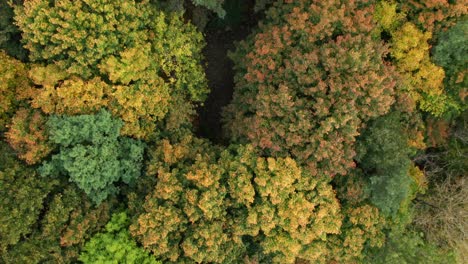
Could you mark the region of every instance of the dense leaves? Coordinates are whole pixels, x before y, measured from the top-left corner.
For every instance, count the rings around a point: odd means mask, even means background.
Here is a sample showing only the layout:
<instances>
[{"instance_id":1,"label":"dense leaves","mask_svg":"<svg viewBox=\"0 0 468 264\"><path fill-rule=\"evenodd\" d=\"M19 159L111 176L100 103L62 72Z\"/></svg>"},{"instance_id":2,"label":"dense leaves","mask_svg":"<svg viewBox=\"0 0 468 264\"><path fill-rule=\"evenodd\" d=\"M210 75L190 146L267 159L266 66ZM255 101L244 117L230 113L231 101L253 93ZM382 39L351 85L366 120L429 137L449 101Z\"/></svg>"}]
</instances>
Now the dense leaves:
<instances>
[{"instance_id":1,"label":"dense leaves","mask_svg":"<svg viewBox=\"0 0 468 264\"><path fill-rule=\"evenodd\" d=\"M375 264L385 264L416 263L456 263L453 253L444 251L432 244L426 242L420 234L414 231L408 231L404 233L391 233L385 247L369 252L367 257L364 263Z\"/></svg>"},{"instance_id":2,"label":"dense leaves","mask_svg":"<svg viewBox=\"0 0 468 264\"><path fill-rule=\"evenodd\" d=\"M84 194L79 191L73 186L67 187L60 187L60 192L49 194L48 204L41 217L37 219L35 229L27 237L11 247L1 256L4 263L69 263L77 260L80 249L91 234L100 229L110 218L109 212L111 208L111 204L107 203L103 203L98 207L94 208L91 203Z\"/></svg>"},{"instance_id":3,"label":"dense leaves","mask_svg":"<svg viewBox=\"0 0 468 264\"><path fill-rule=\"evenodd\" d=\"M371 34L375 27L372 18L372 7L366 0L362 3L333 1L316 2L306 1L280 1L268 11L266 21L260 24L258 32L239 44L236 52L231 56L235 63L236 73L236 86L232 103L225 110L226 128L233 141L250 142L264 154L276 156L284 156L290 154L302 164L306 164L314 176L318 170L330 176L345 174L354 164L352 159L355 154L353 147L361 122L386 113L394 101L393 96L396 82L392 69L383 63L382 57L386 54L386 50Z\"/></svg>"},{"instance_id":4,"label":"dense leaves","mask_svg":"<svg viewBox=\"0 0 468 264\"><path fill-rule=\"evenodd\" d=\"M30 54L30 60L39 64L32 71L31 75L36 84L40 86L33 94L33 105L48 113L63 114L84 114L92 112L105 106L115 115L120 117L125 123L121 134L142 138L150 137L158 125L171 128L190 123L190 111L182 111L182 118L177 119L165 118L178 108L189 109L193 108L195 103L203 101L207 92L205 76L200 62L203 43L201 34L196 32L194 26L184 23L178 14L165 15L146 1L138 2L128 0L106 1L88 0L51 2L47 0L26 1L24 6L17 6L15 19L23 33L23 39ZM45 77L50 75L55 77L51 79Z\"/></svg>"},{"instance_id":5,"label":"dense leaves","mask_svg":"<svg viewBox=\"0 0 468 264\"><path fill-rule=\"evenodd\" d=\"M440 35L438 44L434 48L434 62L444 68L446 75L445 81L447 93L450 95L457 104L458 108L456 114L460 113L467 109L468 105L466 98L468 95L468 78L466 72L467 71L466 67L468 64L468 58L463 54L467 54L468 50L468 41L466 37L468 33L468 20L464 19L459 22L448 30Z\"/></svg>"},{"instance_id":6,"label":"dense leaves","mask_svg":"<svg viewBox=\"0 0 468 264\"><path fill-rule=\"evenodd\" d=\"M329 234L338 234L341 223L339 205L331 186L322 178L314 178L301 168L290 158L263 158L257 157L251 146L233 146L220 153L202 141L187 134L180 142L173 143L164 139L155 149L148 173L158 175L158 181L153 192L147 196L143 213L132 227L132 231L141 241L144 246L163 259L178 262L188 261L225 263L239 260L247 245L244 241L244 236L250 236L252 241L261 245L265 253L272 254L274 263L293 263L298 258L310 260L322 260L326 258L327 252L323 241Z\"/></svg>"},{"instance_id":7,"label":"dense leaves","mask_svg":"<svg viewBox=\"0 0 468 264\"><path fill-rule=\"evenodd\" d=\"M1 210L0 217L0 255L3 255L9 246L17 243L24 237L34 230L34 225L43 207L43 202L54 183L41 180L31 168L27 168L18 161L11 155L11 151L6 144L1 143L0 148L1 155L0 170L0 191L1 199L0 206Z\"/></svg>"},{"instance_id":8,"label":"dense leaves","mask_svg":"<svg viewBox=\"0 0 468 264\"><path fill-rule=\"evenodd\" d=\"M27 68L19 61L9 56L4 52L0 50L0 132L4 132L6 126L15 112L22 94L23 94L22 90L27 88L31 85L27 77Z\"/></svg>"},{"instance_id":9,"label":"dense leaves","mask_svg":"<svg viewBox=\"0 0 468 264\"><path fill-rule=\"evenodd\" d=\"M28 164L34 164L39 162L53 150L53 147L48 140L48 134L46 130L46 118L38 111L24 108L20 108L12 119L6 134L6 140L15 151L19 158L23 159Z\"/></svg>"},{"instance_id":10,"label":"dense leaves","mask_svg":"<svg viewBox=\"0 0 468 264\"><path fill-rule=\"evenodd\" d=\"M466 70L467 0L388 1L366 0L257 0L253 1L221 0L0 0L0 263L246 263L464 263L466 258L466 189L467 161ZM197 107L202 106L208 91L205 70L215 91L206 104L221 105L220 94L227 100L234 85L233 100L223 111L225 133L217 145L196 136L212 128L196 117ZM234 79L231 84L231 63L222 55L230 48ZM250 35L233 46L233 39L242 39L242 31ZM205 37L210 43L202 56Z\"/></svg>"},{"instance_id":11,"label":"dense leaves","mask_svg":"<svg viewBox=\"0 0 468 264\"><path fill-rule=\"evenodd\" d=\"M400 116L395 113L377 119L364 131L358 145L358 154L357 159L360 163L360 167L364 169L370 180L371 201L385 213L389 215L395 214L399 209L401 204L410 194L410 186L412 182L409 172L411 161L409 158L411 151L408 145L408 139L403 129L400 124Z\"/></svg>"},{"instance_id":12,"label":"dense leaves","mask_svg":"<svg viewBox=\"0 0 468 264\"><path fill-rule=\"evenodd\" d=\"M127 228L129 223L127 215L123 211L123 213L114 214L110 222L105 225L105 233L99 233L94 236L85 244L79 258L83 263L104 263L108 262L127 263L155 264L159 263L145 251L137 246L136 242L133 241Z\"/></svg>"},{"instance_id":13,"label":"dense leaves","mask_svg":"<svg viewBox=\"0 0 468 264\"><path fill-rule=\"evenodd\" d=\"M70 117L52 116L47 123L51 141L59 146L59 153L52 156L51 161L44 162L40 169L40 174L45 177L55 177L62 175L70 177L70 181L75 182L94 202L99 204L111 194L116 193L117 190L114 183L121 180L127 184L140 176L140 170L143 156L144 144L133 139L121 137L119 135L122 124L120 120L112 118L108 111L101 111L96 115L83 115Z\"/></svg>"},{"instance_id":14,"label":"dense leaves","mask_svg":"<svg viewBox=\"0 0 468 264\"><path fill-rule=\"evenodd\" d=\"M342 218L338 201L332 188L326 176L314 177L305 169L300 168L295 161L290 158L258 158L250 145L246 147L233 147L222 153L220 163L225 163L228 170L228 177L229 193L233 197L240 214L240 219L236 219L234 229L238 234L253 236L265 252L273 255L273 263L295 263L296 259L321 262L325 260L328 254L324 241L333 234L339 233Z\"/></svg>"},{"instance_id":15,"label":"dense leaves","mask_svg":"<svg viewBox=\"0 0 468 264\"><path fill-rule=\"evenodd\" d=\"M394 57L397 68L404 78L406 87L406 93L409 93L413 100L418 103L420 108L425 111L429 112L436 116L442 115L450 106L450 100L444 92L443 81L445 75L443 69L432 63L429 58L429 46L428 42L431 37L431 32L424 33L417 29L415 25L410 23L405 23L396 31L392 32L392 44L391 55Z\"/></svg>"},{"instance_id":16,"label":"dense leaves","mask_svg":"<svg viewBox=\"0 0 468 264\"><path fill-rule=\"evenodd\" d=\"M27 51L22 47L20 42L21 34L20 30L18 28L14 23L14 13L13 9L9 4L10 2L14 3L19 4L23 2L23 0L11 0L13 1L5 0L0 0L0 49L5 50L9 55L14 57L18 59L25 60L27 56Z\"/></svg>"},{"instance_id":17,"label":"dense leaves","mask_svg":"<svg viewBox=\"0 0 468 264\"><path fill-rule=\"evenodd\" d=\"M149 164L148 173L151 177L158 177L157 185L147 197L144 206L144 213L139 216L137 221L131 228L132 234L139 238L145 248L146 248L163 261L171 261L176 263L193 261L200 262L231 262L239 256L237 252L240 247L240 241L235 242L232 229L227 227L229 223L227 211L227 190L222 181L224 171L216 162L216 151L205 141L194 138L189 134L172 144L168 139L161 139L158 144L150 153L152 157Z\"/></svg>"}]
</instances>

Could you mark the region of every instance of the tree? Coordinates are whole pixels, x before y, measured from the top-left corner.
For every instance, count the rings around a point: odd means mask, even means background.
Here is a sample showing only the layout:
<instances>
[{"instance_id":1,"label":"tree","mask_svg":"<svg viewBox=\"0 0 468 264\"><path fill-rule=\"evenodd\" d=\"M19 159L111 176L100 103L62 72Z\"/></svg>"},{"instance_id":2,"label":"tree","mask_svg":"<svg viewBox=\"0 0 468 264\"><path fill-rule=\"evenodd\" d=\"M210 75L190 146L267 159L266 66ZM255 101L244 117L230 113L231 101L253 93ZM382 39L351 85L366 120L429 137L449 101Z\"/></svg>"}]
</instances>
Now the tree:
<instances>
[{"instance_id":1,"label":"tree","mask_svg":"<svg viewBox=\"0 0 468 264\"><path fill-rule=\"evenodd\" d=\"M363 131L361 136L357 145L357 150L358 154L356 158L369 181L370 195L370 201L380 209L386 216L395 216L400 209L402 202L411 196L411 185L413 181L409 173L412 162L409 157L411 150L408 144L408 138L405 134L400 122L401 118L397 111L390 114L376 119Z\"/></svg>"},{"instance_id":2,"label":"tree","mask_svg":"<svg viewBox=\"0 0 468 264\"><path fill-rule=\"evenodd\" d=\"M71 263L77 261L80 249L93 233L101 229L110 218L110 212L112 207L112 203L104 202L97 207L93 206L84 193L80 192L75 186L65 182L60 182L55 191L48 194L47 203L35 223L34 228L30 234L16 244L11 246L6 252L0 256L3 263Z\"/></svg>"},{"instance_id":3,"label":"tree","mask_svg":"<svg viewBox=\"0 0 468 264\"><path fill-rule=\"evenodd\" d=\"M419 233L412 230L408 230L403 233L390 233L388 240L384 247L377 250L372 250L368 252L364 263L374 264L375 263L380 264L380 263L384 264L417 263L456 263L453 252L448 252L443 250L432 244L427 242Z\"/></svg>"},{"instance_id":4,"label":"tree","mask_svg":"<svg viewBox=\"0 0 468 264\"><path fill-rule=\"evenodd\" d=\"M201 63L201 50L204 46L202 35L196 31L194 26L184 23L180 15L175 13L167 15L157 10L147 1L120 0L116 1L110 0L103 1L91 0L51 2L47 0L26 1L23 6L15 6L15 19L23 34L23 41L30 52L30 60L36 64L31 74L34 82L39 86L32 95L33 106L49 113L62 114L89 114L105 107L125 122L121 132L125 135L147 139L152 135L157 128L171 128L190 124L191 113L196 104L204 100L208 91L204 73ZM170 120L165 118L175 114L177 106L191 110L178 113L182 118ZM44 77L49 75L55 76L52 80ZM179 122L172 125L171 121Z\"/></svg>"},{"instance_id":5,"label":"tree","mask_svg":"<svg viewBox=\"0 0 468 264\"><path fill-rule=\"evenodd\" d=\"M6 140L15 151L20 158L30 165L38 163L50 153L53 149L53 147L48 140L48 134L46 130L46 118L40 111L24 108L20 108L12 119L11 123L8 130L5 134Z\"/></svg>"},{"instance_id":6,"label":"tree","mask_svg":"<svg viewBox=\"0 0 468 264\"><path fill-rule=\"evenodd\" d=\"M307 170L302 168L291 158L262 158L258 157L252 146L234 146L222 152L220 162L227 170L228 193L231 197L240 217L234 220L235 235L250 236L253 241L260 246L265 254L271 254L273 263L294 263L299 259L315 262L324 262L330 254L327 250L326 241L334 235L339 233L342 222L342 213L334 191L329 183L329 179L324 175L313 177Z\"/></svg>"},{"instance_id":7,"label":"tree","mask_svg":"<svg viewBox=\"0 0 468 264\"><path fill-rule=\"evenodd\" d=\"M408 22L391 33L392 35L391 48L390 52L394 59L397 68L404 78L404 83L414 102L418 104L420 109L436 116L440 116L446 112L449 108L453 107L453 103L444 90L443 81L445 74L442 68L437 66L430 61L429 54L430 47L428 43L432 36L430 32L423 32L417 29L415 25Z\"/></svg>"},{"instance_id":8,"label":"tree","mask_svg":"<svg viewBox=\"0 0 468 264\"><path fill-rule=\"evenodd\" d=\"M327 245L330 249L328 259L337 263L361 263L365 256L365 251L369 248L381 248L385 243L385 236L384 229L387 224L384 217L377 208L369 204L360 204L362 205L345 206L343 212L344 215L343 224L339 235L335 235L331 236Z\"/></svg>"},{"instance_id":9,"label":"tree","mask_svg":"<svg viewBox=\"0 0 468 264\"><path fill-rule=\"evenodd\" d=\"M84 246L80 254L79 260L85 263L103 263L107 262L128 263L157 264L157 261L141 248L138 247L135 241L131 238L128 230L129 220L125 212L120 213L114 213L111 220L106 224L104 233L95 234Z\"/></svg>"},{"instance_id":10,"label":"tree","mask_svg":"<svg viewBox=\"0 0 468 264\"><path fill-rule=\"evenodd\" d=\"M418 1L407 1L399 5L385 1L381 1L377 7L377 12L375 18L384 34L389 35L385 38L389 39L391 59L401 76L403 81L403 87L397 95L400 101L407 105L399 110L412 111L418 106L419 110L430 113L436 117L460 112L461 107L457 94L451 91L444 84L445 73L443 68L438 66L432 62L430 54L430 42L434 42L433 37L432 30L421 29L415 21L412 21L412 15L411 11L405 8L405 5L417 5L421 6L424 4L417 4ZM427 8L434 8L441 5L450 5L445 1L426 1Z\"/></svg>"},{"instance_id":11,"label":"tree","mask_svg":"<svg viewBox=\"0 0 468 264\"><path fill-rule=\"evenodd\" d=\"M454 249L459 261L463 262L468 256L466 249L465 231L467 227L466 214L467 200L466 200L468 188L467 184L466 175L468 175L468 165L466 161L468 154L468 113L466 111L455 120L449 130L448 134L449 138L446 143L419 155L416 159L423 167L429 181L428 186L428 190L423 194L418 196L415 201L414 226L424 232L426 238L429 242L445 249Z\"/></svg>"},{"instance_id":12,"label":"tree","mask_svg":"<svg viewBox=\"0 0 468 264\"><path fill-rule=\"evenodd\" d=\"M259 29L245 41L240 42L235 53L231 54L236 70L234 95L232 103L225 108L224 117L228 134L234 142L250 143L266 156L283 157L290 155L301 164L305 164L316 176L318 170L330 176L345 174L354 166L353 157L355 155L353 146L361 123L369 119L386 113L394 101L394 92L396 81L392 68L384 63L382 57L387 53L380 41L372 37L376 26L372 18L372 2L359 3L355 2L328 1L316 2L301 0L303 1L280 1L268 10L265 20L259 25Z\"/></svg>"},{"instance_id":13,"label":"tree","mask_svg":"<svg viewBox=\"0 0 468 264\"><path fill-rule=\"evenodd\" d=\"M217 154L214 148L206 141L195 138L189 133L173 141L166 139L158 140L158 144L150 150L150 159L147 173L149 177L158 177L157 184L147 197L143 207L143 211L131 228L132 235L138 238L146 249L151 251L157 258L163 261L180 262L214 262L219 263L232 261L238 258L242 248L240 241L235 242L233 231L227 217L227 191L222 181L223 171L221 167L216 164Z\"/></svg>"},{"instance_id":14,"label":"tree","mask_svg":"<svg viewBox=\"0 0 468 264\"><path fill-rule=\"evenodd\" d=\"M9 0L0 0L0 49L5 50L7 54L11 56L24 61L27 57L27 51L22 47L20 42L21 36L21 32L15 24L13 19L14 15L13 9L9 4ZM22 3L24 0L14 0L13 3L18 4Z\"/></svg>"},{"instance_id":15,"label":"tree","mask_svg":"<svg viewBox=\"0 0 468 264\"><path fill-rule=\"evenodd\" d=\"M34 231L34 226L41 212L44 208L44 201L53 187L58 182L52 181L41 181L37 176L34 170L26 167L16 160L8 146L2 142L0 144L0 194L2 198L0 201L0 251L1 255L5 254L9 246L14 245Z\"/></svg>"},{"instance_id":16,"label":"tree","mask_svg":"<svg viewBox=\"0 0 468 264\"><path fill-rule=\"evenodd\" d=\"M198 5L203 6L215 12L220 18L224 18L225 14L226 16L226 12L223 8L223 6L224 0L192 0L193 3L198 6Z\"/></svg>"},{"instance_id":17,"label":"tree","mask_svg":"<svg viewBox=\"0 0 468 264\"><path fill-rule=\"evenodd\" d=\"M465 98L468 94L468 78L466 74L466 66L468 62L467 57L462 55L468 53L468 40L464 37L468 32L468 20L465 19L460 21L448 30L440 34L438 43L433 50L433 56L435 63L444 68L446 74L444 82L448 95L455 101L457 106L455 115L459 114L468 108Z\"/></svg>"},{"instance_id":18,"label":"tree","mask_svg":"<svg viewBox=\"0 0 468 264\"><path fill-rule=\"evenodd\" d=\"M162 139L150 153L152 158L148 167L148 176L159 177L155 187L146 198L142 213L131 227L132 234L138 238L144 246L164 261L180 262L187 261L223 263L237 261L246 254L246 247L251 249L261 247L265 254L272 255L274 263L293 263L296 259L301 258L313 261L323 259L328 255L323 241L330 235L338 233L341 223L341 216L335 194L325 177L311 177L306 170L301 168L290 158L259 158L251 146L233 146L221 152L217 147L210 146L206 141L194 138L189 134L176 140Z\"/></svg>"},{"instance_id":19,"label":"tree","mask_svg":"<svg viewBox=\"0 0 468 264\"><path fill-rule=\"evenodd\" d=\"M399 1L402 11L407 14L412 23L416 24L423 30L431 32L436 32L452 25L461 17L467 15L466 4L466 0L413 0L409 1Z\"/></svg>"},{"instance_id":20,"label":"tree","mask_svg":"<svg viewBox=\"0 0 468 264\"><path fill-rule=\"evenodd\" d=\"M141 163L143 158L144 144L139 141L118 136L122 125L121 121L112 117L107 111L101 110L97 115L82 115L69 117L65 116L51 116L47 122L50 140L59 146L59 153L52 156L51 160L43 163L39 170L40 174L45 177L56 177L61 175L70 177L70 181L75 182L95 203L99 204L111 194L118 190L113 184L121 180L127 184L140 176Z\"/></svg>"},{"instance_id":21,"label":"tree","mask_svg":"<svg viewBox=\"0 0 468 264\"><path fill-rule=\"evenodd\" d=\"M0 132L4 132L6 127L9 123L19 104L19 100L21 97L22 89L28 89L30 83L27 77L27 68L19 61L9 56L4 52L0 50Z\"/></svg>"}]
</instances>

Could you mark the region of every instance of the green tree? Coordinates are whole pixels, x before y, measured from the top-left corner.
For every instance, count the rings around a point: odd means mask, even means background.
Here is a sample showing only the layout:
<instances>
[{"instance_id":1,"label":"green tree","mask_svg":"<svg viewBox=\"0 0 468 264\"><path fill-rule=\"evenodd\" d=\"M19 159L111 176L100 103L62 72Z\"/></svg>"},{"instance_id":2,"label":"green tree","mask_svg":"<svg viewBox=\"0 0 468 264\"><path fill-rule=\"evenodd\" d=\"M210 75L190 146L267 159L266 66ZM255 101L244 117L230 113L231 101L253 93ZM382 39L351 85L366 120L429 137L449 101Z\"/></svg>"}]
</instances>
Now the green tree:
<instances>
[{"instance_id":1,"label":"green tree","mask_svg":"<svg viewBox=\"0 0 468 264\"><path fill-rule=\"evenodd\" d=\"M37 176L32 168L28 168L23 165L12 155L13 151L4 143L0 141L0 194L2 198L0 200L0 255L4 255L9 246L17 244L22 239L33 232L37 220L42 209L44 209L44 201L54 185L56 185L57 181L43 181Z\"/></svg>"},{"instance_id":2,"label":"green tree","mask_svg":"<svg viewBox=\"0 0 468 264\"><path fill-rule=\"evenodd\" d=\"M410 167L412 163L410 158L411 150L408 144L408 138L405 133L401 124L401 117L396 111L391 114L378 118L369 124L367 128L362 133L357 145L357 150L358 154L356 158L369 181L370 195L370 200L374 204L388 216L394 216L399 210L402 202L410 196L411 192L410 188L413 181L409 173Z\"/></svg>"},{"instance_id":3,"label":"green tree","mask_svg":"<svg viewBox=\"0 0 468 264\"><path fill-rule=\"evenodd\" d=\"M193 3L198 6L203 6L215 12L220 18L224 18L225 14L226 16L226 12L223 8L223 6L224 0L192 0Z\"/></svg>"},{"instance_id":4,"label":"green tree","mask_svg":"<svg viewBox=\"0 0 468 264\"><path fill-rule=\"evenodd\" d=\"M16 58L24 61L27 57L27 52L22 46L20 42L21 37L21 33L17 26L14 23L14 13L13 9L9 4L9 0L0 0L0 49L5 50L7 54ZM13 0L12 2L16 4L21 4L24 0Z\"/></svg>"},{"instance_id":5,"label":"green tree","mask_svg":"<svg viewBox=\"0 0 468 264\"><path fill-rule=\"evenodd\" d=\"M39 170L40 174L45 177L56 177L60 175L67 176L81 188L94 202L99 204L111 194L117 191L115 183L121 180L127 184L140 176L141 163L143 158L144 144L136 140L118 136L123 123L118 119L113 118L107 111L101 110L97 115L82 115L69 117L65 116L51 116L47 123L51 141L59 146L59 153L52 156L51 160L43 163Z\"/></svg>"},{"instance_id":6,"label":"green tree","mask_svg":"<svg viewBox=\"0 0 468 264\"><path fill-rule=\"evenodd\" d=\"M77 189L76 186L66 182L61 182L54 191L48 194L47 203L41 213L41 217L37 218L33 231L16 244L11 246L0 257L3 263L13 264L18 263L72 263L77 261L80 250L90 236L99 230L107 223L110 218L110 212L112 208L112 203L105 202L101 203L98 207L94 207L86 195Z\"/></svg>"},{"instance_id":7,"label":"green tree","mask_svg":"<svg viewBox=\"0 0 468 264\"><path fill-rule=\"evenodd\" d=\"M389 235L388 240L384 247L377 249L371 250L368 252L364 263L375 264L406 264L429 263L436 263L440 264L447 263L447 264L456 263L453 252L447 252L424 240L420 233L412 230L408 230L403 233L399 232L399 233L394 232Z\"/></svg>"},{"instance_id":8,"label":"green tree","mask_svg":"<svg viewBox=\"0 0 468 264\"><path fill-rule=\"evenodd\" d=\"M361 123L369 119L386 113L394 101L395 75L391 68L384 64L382 58L387 53L379 40L371 36L377 27L372 18L372 10L373 6L371 2L313 1L299 0L301 1L280 1L267 11L266 17L256 32L238 44L236 52L231 54L236 70L234 95L231 104L226 107L224 117L228 134L234 142L250 143L266 156L282 157L290 155L301 164L305 164L315 176L318 170L330 176L347 173L354 165L353 158L355 154L353 146Z\"/></svg>"},{"instance_id":9,"label":"green tree","mask_svg":"<svg viewBox=\"0 0 468 264\"><path fill-rule=\"evenodd\" d=\"M130 264L134 263L151 264L155 264L159 263L151 256L141 248L138 247L136 243L131 237L127 228L130 223L126 212L114 213L110 222L106 224L104 233L95 234L84 246L80 254L79 260L86 264L87 263L106 263L110 262L115 263L126 263Z\"/></svg>"},{"instance_id":10,"label":"green tree","mask_svg":"<svg viewBox=\"0 0 468 264\"><path fill-rule=\"evenodd\" d=\"M459 114L468 108L466 98L468 95L468 76L466 72L466 66L468 63L468 58L464 54L468 54L468 41L466 37L468 34L468 20L464 19L459 22L448 30L440 34L437 45L433 48L433 58L436 63L444 68L446 75L444 82L448 94L457 104L458 108L455 114Z\"/></svg>"}]
</instances>

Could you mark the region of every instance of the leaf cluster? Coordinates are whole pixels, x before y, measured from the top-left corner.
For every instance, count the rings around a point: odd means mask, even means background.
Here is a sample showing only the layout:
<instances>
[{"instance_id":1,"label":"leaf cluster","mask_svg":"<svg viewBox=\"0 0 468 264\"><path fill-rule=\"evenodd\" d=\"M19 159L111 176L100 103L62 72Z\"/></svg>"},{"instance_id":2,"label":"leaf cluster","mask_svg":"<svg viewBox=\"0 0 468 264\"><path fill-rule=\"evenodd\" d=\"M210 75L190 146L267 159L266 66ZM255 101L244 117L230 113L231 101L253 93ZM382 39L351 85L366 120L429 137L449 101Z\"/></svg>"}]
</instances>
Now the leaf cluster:
<instances>
[{"instance_id":1,"label":"leaf cluster","mask_svg":"<svg viewBox=\"0 0 468 264\"><path fill-rule=\"evenodd\" d=\"M71 181L76 183L95 203L99 204L110 195L118 191L114 183L121 180L127 184L139 177L143 156L144 146L143 142L128 138L120 137L121 121L112 117L107 111L101 110L97 115L62 116L51 116L47 122L51 142L59 146L59 153L52 156L51 160L43 163L39 170L40 174L45 177L57 177L61 175L69 177Z\"/></svg>"},{"instance_id":2,"label":"leaf cluster","mask_svg":"<svg viewBox=\"0 0 468 264\"><path fill-rule=\"evenodd\" d=\"M396 85L396 79L392 68L383 63L382 57L386 55L386 49L372 34L376 27L372 17L373 6L371 1L342 3L338 1L311 2L307 1L278 1L267 13L265 20L259 25L259 29L246 40L239 43L236 52L231 54L236 70L234 95L231 104L226 107L224 114L228 136L235 142L250 143L265 155L282 157L290 155L301 164L305 164L315 176L319 172L332 176L339 174L343 175L355 165L352 159L355 154L353 146L359 128L363 121L386 113L394 101L394 92Z\"/></svg>"}]
</instances>

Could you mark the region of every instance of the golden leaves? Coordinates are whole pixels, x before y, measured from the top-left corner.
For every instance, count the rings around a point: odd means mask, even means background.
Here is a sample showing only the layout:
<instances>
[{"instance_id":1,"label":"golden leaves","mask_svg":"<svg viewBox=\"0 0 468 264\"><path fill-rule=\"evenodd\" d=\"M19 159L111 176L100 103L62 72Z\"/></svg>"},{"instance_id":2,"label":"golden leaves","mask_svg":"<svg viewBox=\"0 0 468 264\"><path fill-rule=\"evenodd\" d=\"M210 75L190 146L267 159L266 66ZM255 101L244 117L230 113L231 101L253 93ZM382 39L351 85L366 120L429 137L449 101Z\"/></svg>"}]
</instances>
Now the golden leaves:
<instances>
[{"instance_id":1,"label":"golden leaves","mask_svg":"<svg viewBox=\"0 0 468 264\"><path fill-rule=\"evenodd\" d=\"M48 136L45 125L46 119L39 111L22 108L18 110L13 118L8 130L5 134L7 141L17 153L19 158L23 159L28 164L32 165L40 161L52 151L53 147L48 141Z\"/></svg>"}]
</instances>

